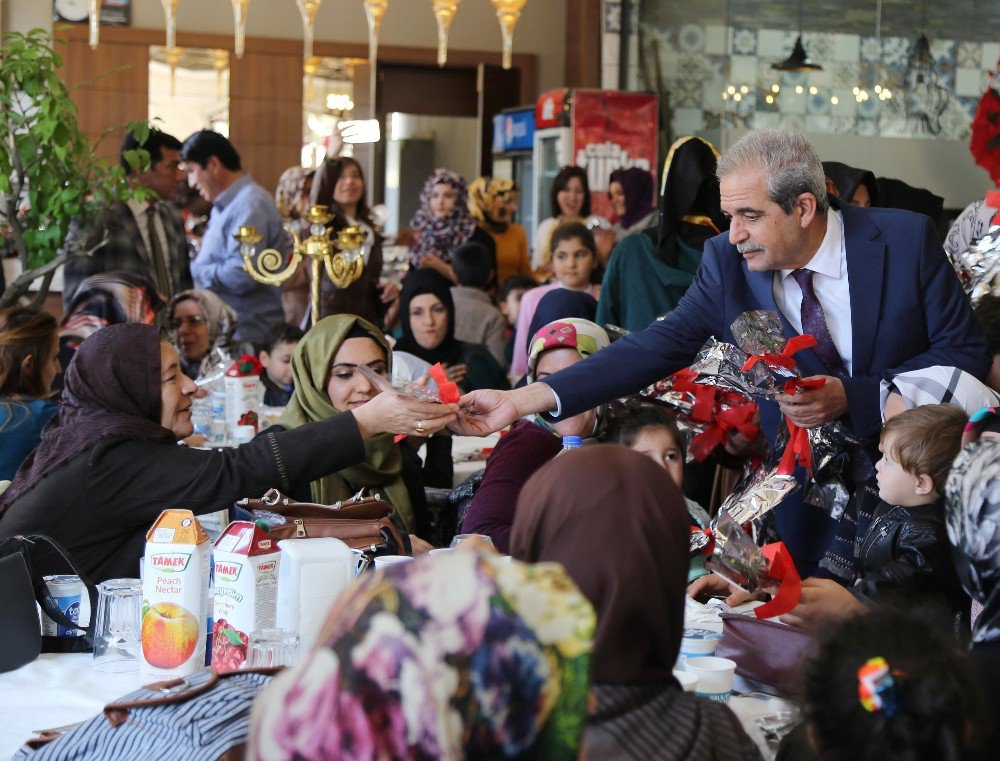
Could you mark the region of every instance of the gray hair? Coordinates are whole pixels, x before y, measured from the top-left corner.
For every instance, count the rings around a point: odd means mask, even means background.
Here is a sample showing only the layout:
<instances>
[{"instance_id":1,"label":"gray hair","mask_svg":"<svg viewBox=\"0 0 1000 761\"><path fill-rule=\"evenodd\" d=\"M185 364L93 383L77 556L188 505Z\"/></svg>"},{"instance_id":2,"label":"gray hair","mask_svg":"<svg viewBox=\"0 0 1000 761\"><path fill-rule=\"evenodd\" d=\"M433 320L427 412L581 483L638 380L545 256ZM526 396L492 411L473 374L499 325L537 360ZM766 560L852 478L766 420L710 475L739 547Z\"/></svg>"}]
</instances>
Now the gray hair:
<instances>
[{"instance_id":1,"label":"gray hair","mask_svg":"<svg viewBox=\"0 0 1000 761\"><path fill-rule=\"evenodd\" d=\"M790 131L775 129L751 130L730 147L719 159L716 172L719 179L734 172L749 169L759 169L765 171L767 196L787 214L791 213L796 199L803 193L810 193L817 199L817 212L822 213L827 211L829 204L826 188L826 177L820 160L814 148L802 134Z\"/></svg>"}]
</instances>

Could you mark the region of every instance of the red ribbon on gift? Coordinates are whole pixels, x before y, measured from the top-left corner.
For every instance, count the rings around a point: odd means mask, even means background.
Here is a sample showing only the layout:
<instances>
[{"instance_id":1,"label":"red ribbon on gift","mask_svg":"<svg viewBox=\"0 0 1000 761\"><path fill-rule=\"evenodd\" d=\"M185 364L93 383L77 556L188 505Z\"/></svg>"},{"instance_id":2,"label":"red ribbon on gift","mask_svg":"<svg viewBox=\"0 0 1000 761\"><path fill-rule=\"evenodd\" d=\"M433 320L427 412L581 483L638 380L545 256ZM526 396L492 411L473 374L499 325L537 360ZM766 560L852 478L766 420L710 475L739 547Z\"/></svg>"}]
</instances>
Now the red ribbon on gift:
<instances>
[{"instance_id":1,"label":"red ribbon on gift","mask_svg":"<svg viewBox=\"0 0 1000 761\"><path fill-rule=\"evenodd\" d=\"M449 381L445 371L440 363L437 363L428 369L428 376L437 384L439 395L439 401L450 404L458 403L460 399L461 395L456 383ZM407 437L408 434L397 434L394 438L394 443L398 443Z\"/></svg>"},{"instance_id":2,"label":"red ribbon on gift","mask_svg":"<svg viewBox=\"0 0 1000 761\"><path fill-rule=\"evenodd\" d=\"M226 372L226 377L241 377L260 376L264 368L255 355L245 354L240 357L234 363Z\"/></svg>"},{"instance_id":3,"label":"red ribbon on gift","mask_svg":"<svg viewBox=\"0 0 1000 761\"><path fill-rule=\"evenodd\" d=\"M750 422L756 411L756 405L752 403L745 404L717 412L711 426L692 440L689 447L692 455L697 461L701 462L718 446L724 442L728 433L735 429L751 442L756 438L760 428L755 424Z\"/></svg>"},{"instance_id":4,"label":"red ribbon on gift","mask_svg":"<svg viewBox=\"0 0 1000 761\"><path fill-rule=\"evenodd\" d=\"M752 355L747 359L742 368L744 372L751 370L757 363L763 361L770 366L778 366L791 370L796 366L792 357L798 351L816 346L816 339L810 334L802 334L789 339L780 354L772 354Z\"/></svg>"},{"instance_id":5,"label":"red ribbon on gift","mask_svg":"<svg viewBox=\"0 0 1000 761\"><path fill-rule=\"evenodd\" d=\"M811 476L812 470L812 464L811 449L808 437L808 430L800 427L786 416L785 420L789 433L789 439L776 472L782 475L791 475L797 463L806 468ZM798 378L790 380L784 384L782 391L788 395L794 395L800 390L807 390L822 387L826 381L822 376L806 380Z\"/></svg>"},{"instance_id":6,"label":"red ribbon on gift","mask_svg":"<svg viewBox=\"0 0 1000 761\"><path fill-rule=\"evenodd\" d=\"M776 617L791 612L797 605L801 596L801 579L790 553L783 542L777 542L762 546L761 550L769 563L767 574L769 578L780 582L778 589L770 601L754 609L754 615L759 619Z\"/></svg>"},{"instance_id":7,"label":"red ribbon on gift","mask_svg":"<svg viewBox=\"0 0 1000 761\"><path fill-rule=\"evenodd\" d=\"M449 381L443 366L439 363L437 363L428 370L428 375L437 385L439 392L439 398L441 402L448 404L458 403L460 399L461 395L456 383Z\"/></svg>"},{"instance_id":8,"label":"red ribbon on gift","mask_svg":"<svg viewBox=\"0 0 1000 761\"><path fill-rule=\"evenodd\" d=\"M698 552L699 556L710 556L713 554L715 545L715 535L711 528L703 529L692 525L690 528L692 534L705 534L708 538L708 544Z\"/></svg>"},{"instance_id":9,"label":"red ribbon on gift","mask_svg":"<svg viewBox=\"0 0 1000 761\"><path fill-rule=\"evenodd\" d=\"M684 393L691 393L695 399L690 418L697 422L711 422L715 405L717 387L696 383L697 374L689 368L685 368L671 376L673 390Z\"/></svg>"}]
</instances>

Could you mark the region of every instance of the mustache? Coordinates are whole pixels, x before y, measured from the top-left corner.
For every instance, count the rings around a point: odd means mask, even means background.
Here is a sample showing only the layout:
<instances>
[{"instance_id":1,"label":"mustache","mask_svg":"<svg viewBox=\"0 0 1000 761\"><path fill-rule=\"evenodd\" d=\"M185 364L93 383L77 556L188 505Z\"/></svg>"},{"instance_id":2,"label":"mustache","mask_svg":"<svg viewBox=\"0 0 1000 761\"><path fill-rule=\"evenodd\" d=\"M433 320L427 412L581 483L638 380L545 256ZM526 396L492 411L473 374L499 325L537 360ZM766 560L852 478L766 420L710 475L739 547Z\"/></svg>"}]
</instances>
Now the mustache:
<instances>
[{"instance_id":1,"label":"mustache","mask_svg":"<svg viewBox=\"0 0 1000 761\"><path fill-rule=\"evenodd\" d=\"M736 245L738 251L741 255L749 253L755 253L762 252L766 249L762 244L751 241L746 241Z\"/></svg>"}]
</instances>

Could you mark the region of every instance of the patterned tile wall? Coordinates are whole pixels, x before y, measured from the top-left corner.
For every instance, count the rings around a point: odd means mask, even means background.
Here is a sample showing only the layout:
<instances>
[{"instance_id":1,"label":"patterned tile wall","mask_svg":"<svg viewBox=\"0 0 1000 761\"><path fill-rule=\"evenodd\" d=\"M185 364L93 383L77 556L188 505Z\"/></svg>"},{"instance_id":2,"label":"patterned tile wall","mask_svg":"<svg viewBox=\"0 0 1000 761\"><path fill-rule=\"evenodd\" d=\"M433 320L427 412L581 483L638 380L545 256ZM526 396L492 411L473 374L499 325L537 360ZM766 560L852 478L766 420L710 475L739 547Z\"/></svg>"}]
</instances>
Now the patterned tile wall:
<instances>
[{"instance_id":1,"label":"patterned tile wall","mask_svg":"<svg viewBox=\"0 0 1000 761\"><path fill-rule=\"evenodd\" d=\"M968 138L969 124L1000 53L1000 43L931 40L932 65L921 71L911 64L916 38L877 37L851 34L805 32L803 41L810 57L824 66L824 71L809 74L776 72L769 66L790 54L796 34L785 30L736 28L707 24L688 24L674 28L661 28L640 22L639 34L645 72L660 71L662 92L668 100L673 135L692 134L727 123L749 127L778 125L812 132L871 136ZM620 27L620 5L614 0L606 0L605 35L612 36ZM892 99L881 99L872 87L877 84L893 93ZM647 89L636 70L630 78L636 87ZM854 87L864 88L869 99L858 102ZM614 58L614 71L617 78L618 60Z\"/></svg>"}]
</instances>

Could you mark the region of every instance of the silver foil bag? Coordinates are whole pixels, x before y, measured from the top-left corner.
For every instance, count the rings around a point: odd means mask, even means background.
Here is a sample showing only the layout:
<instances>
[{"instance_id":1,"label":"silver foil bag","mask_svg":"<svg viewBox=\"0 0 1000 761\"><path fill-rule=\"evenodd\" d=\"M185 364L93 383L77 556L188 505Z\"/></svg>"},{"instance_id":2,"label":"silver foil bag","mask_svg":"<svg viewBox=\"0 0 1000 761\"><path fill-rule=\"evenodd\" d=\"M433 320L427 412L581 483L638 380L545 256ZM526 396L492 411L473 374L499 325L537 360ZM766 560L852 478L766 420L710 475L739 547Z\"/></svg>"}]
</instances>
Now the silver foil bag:
<instances>
[{"instance_id":1,"label":"silver foil bag","mask_svg":"<svg viewBox=\"0 0 1000 761\"><path fill-rule=\"evenodd\" d=\"M755 592L766 577L768 561L760 549L743 529L741 524L723 506L712 524L715 541L712 557L706 559L705 567L729 582L749 592Z\"/></svg>"},{"instance_id":2,"label":"silver foil bag","mask_svg":"<svg viewBox=\"0 0 1000 761\"><path fill-rule=\"evenodd\" d=\"M755 520L777 507L784 499L798 488L798 483L794 476L778 474L777 469L777 460L773 463L765 462L752 471L748 475L727 498L721 506L733 519L742 525Z\"/></svg>"},{"instance_id":3,"label":"silver foil bag","mask_svg":"<svg viewBox=\"0 0 1000 761\"><path fill-rule=\"evenodd\" d=\"M967 250L949 256L963 286L974 307L983 297L990 294L1000 295L1000 226L993 225L985 235L971 244Z\"/></svg>"}]
</instances>

